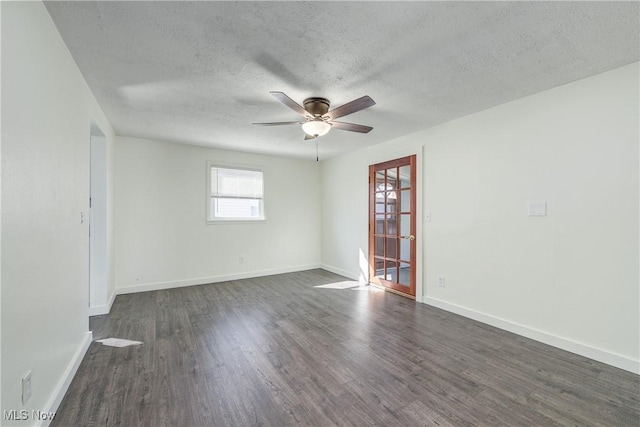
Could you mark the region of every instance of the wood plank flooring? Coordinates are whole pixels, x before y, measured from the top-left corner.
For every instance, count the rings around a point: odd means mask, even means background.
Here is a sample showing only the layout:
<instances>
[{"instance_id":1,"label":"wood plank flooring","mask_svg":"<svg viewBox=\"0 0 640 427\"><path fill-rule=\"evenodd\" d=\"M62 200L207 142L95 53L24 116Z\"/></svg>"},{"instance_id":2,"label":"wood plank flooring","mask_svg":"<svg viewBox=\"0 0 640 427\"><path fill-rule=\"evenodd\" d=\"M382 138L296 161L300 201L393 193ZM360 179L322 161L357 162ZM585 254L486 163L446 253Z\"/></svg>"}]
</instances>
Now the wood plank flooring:
<instances>
[{"instance_id":1,"label":"wood plank flooring","mask_svg":"<svg viewBox=\"0 0 640 427\"><path fill-rule=\"evenodd\" d=\"M374 288L331 289L347 279L320 269L309 271L177 289L117 296L111 314L90 319L95 339L113 337L144 341L140 347L116 348L92 343L57 413L53 426L466 426L567 426L640 426L640 380L639 376Z\"/></svg>"}]
</instances>

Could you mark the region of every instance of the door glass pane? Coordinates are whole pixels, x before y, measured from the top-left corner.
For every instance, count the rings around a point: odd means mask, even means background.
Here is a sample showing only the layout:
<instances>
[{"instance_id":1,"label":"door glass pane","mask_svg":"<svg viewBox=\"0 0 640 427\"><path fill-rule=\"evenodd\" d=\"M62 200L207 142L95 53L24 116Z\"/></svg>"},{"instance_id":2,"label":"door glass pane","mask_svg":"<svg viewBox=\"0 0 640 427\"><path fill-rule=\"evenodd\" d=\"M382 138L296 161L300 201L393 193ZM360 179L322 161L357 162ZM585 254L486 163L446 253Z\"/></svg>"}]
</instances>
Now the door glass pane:
<instances>
[{"instance_id":1,"label":"door glass pane","mask_svg":"<svg viewBox=\"0 0 640 427\"><path fill-rule=\"evenodd\" d=\"M376 172L375 177L376 191L377 191L385 190L385 172L386 171L382 170Z\"/></svg>"},{"instance_id":2,"label":"door glass pane","mask_svg":"<svg viewBox=\"0 0 640 427\"><path fill-rule=\"evenodd\" d=\"M381 259L375 258L375 277L380 278L384 278L384 261Z\"/></svg>"},{"instance_id":3,"label":"door glass pane","mask_svg":"<svg viewBox=\"0 0 640 427\"><path fill-rule=\"evenodd\" d=\"M379 214L375 215L375 234L383 234L385 233L384 229L385 215L377 215Z\"/></svg>"},{"instance_id":4,"label":"door glass pane","mask_svg":"<svg viewBox=\"0 0 640 427\"><path fill-rule=\"evenodd\" d=\"M397 215L387 215L386 227L386 231L385 231L387 235L396 235L397 233Z\"/></svg>"},{"instance_id":5,"label":"door glass pane","mask_svg":"<svg viewBox=\"0 0 640 427\"><path fill-rule=\"evenodd\" d=\"M398 279L397 263L394 261L385 261L386 265L386 272L385 279L392 282L397 283Z\"/></svg>"},{"instance_id":6,"label":"door glass pane","mask_svg":"<svg viewBox=\"0 0 640 427\"><path fill-rule=\"evenodd\" d=\"M403 166L399 168L400 180L401 184L400 185L401 188L410 188L410 167L408 164L407 166Z\"/></svg>"},{"instance_id":7,"label":"door glass pane","mask_svg":"<svg viewBox=\"0 0 640 427\"><path fill-rule=\"evenodd\" d=\"M401 214L403 215L398 215L400 219L400 233L398 233L402 236L410 236L411 234L411 215L409 214Z\"/></svg>"},{"instance_id":8,"label":"door glass pane","mask_svg":"<svg viewBox=\"0 0 640 427\"><path fill-rule=\"evenodd\" d=\"M398 276L398 283L405 286L410 286L410 264L408 263L402 263L401 261Z\"/></svg>"},{"instance_id":9,"label":"door glass pane","mask_svg":"<svg viewBox=\"0 0 640 427\"><path fill-rule=\"evenodd\" d=\"M397 258L398 239L394 238L386 238L386 245L385 243L386 252L385 254L386 258Z\"/></svg>"},{"instance_id":10,"label":"door glass pane","mask_svg":"<svg viewBox=\"0 0 640 427\"><path fill-rule=\"evenodd\" d=\"M409 262L410 260L410 246L411 244L409 239L400 239L400 254L399 259L405 261Z\"/></svg>"},{"instance_id":11,"label":"door glass pane","mask_svg":"<svg viewBox=\"0 0 640 427\"><path fill-rule=\"evenodd\" d=\"M391 169L387 169L386 173L387 175L387 190L393 190L398 188L397 185L398 184L397 173L398 169L397 168L393 168Z\"/></svg>"},{"instance_id":12,"label":"door glass pane","mask_svg":"<svg viewBox=\"0 0 640 427\"><path fill-rule=\"evenodd\" d=\"M384 238L382 237L375 237L375 242L374 244L375 248L374 252L375 256L385 257L384 256Z\"/></svg>"},{"instance_id":13,"label":"door glass pane","mask_svg":"<svg viewBox=\"0 0 640 427\"><path fill-rule=\"evenodd\" d=\"M410 212L411 204L411 191L409 190L404 190L400 192L399 209L400 212Z\"/></svg>"},{"instance_id":14,"label":"door glass pane","mask_svg":"<svg viewBox=\"0 0 640 427\"><path fill-rule=\"evenodd\" d=\"M389 212L396 212L397 210L396 205L397 207L397 195L396 191L390 191L386 192L386 211Z\"/></svg>"}]
</instances>

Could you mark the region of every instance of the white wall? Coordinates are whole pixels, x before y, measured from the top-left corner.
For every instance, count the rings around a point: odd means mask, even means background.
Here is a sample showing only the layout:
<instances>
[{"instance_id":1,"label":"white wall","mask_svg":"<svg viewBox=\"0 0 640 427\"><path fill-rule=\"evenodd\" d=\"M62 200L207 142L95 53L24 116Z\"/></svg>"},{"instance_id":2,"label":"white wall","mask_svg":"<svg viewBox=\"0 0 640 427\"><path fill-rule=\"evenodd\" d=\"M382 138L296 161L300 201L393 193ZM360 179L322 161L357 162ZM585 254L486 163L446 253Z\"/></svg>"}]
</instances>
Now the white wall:
<instances>
[{"instance_id":1,"label":"white wall","mask_svg":"<svg viewBox=\"0 0 640 427\"><path fill-rule=\"evenodd\" d=\"M88 88L42 3L38 2L2 2L2 156L2 260L2 320L2 395L1 410L49 410L57 406L76 367L90 342L88 327L89 171L89 141L91 122L96 123L107 135L108 144L112 144L113 132ZM25 406L21 402L21 377L30 369L32 373L33 396Z\"/></svg>"},{"instance_id":2,"label":"white wall","mask_svg":"<svg viewBox=\"0 0 640 427\"><path fill-rule=\"evenodd\" d=\"M409 136L322 163L323 195L322 263L356 278L361 274L358 252L367 248L367 164L404 156L410 152L423 153L423 210L432 212L432 222L423 223L425 302L633 371L640 372L639 187L639 71L636 63L440 125ZM547 217L527 217L528 202L547 202ZM446 276L446 288L436 286L438 275Z\"/></svg>"},{"instance_id":3,"label":"white wall","mask_svg":"<svg viewBox=\"0 0 640 427\"><path fill-rule=\"evenodd\" d=\"M214 282L231 278L255 276L318 267L320 262L320 190L319 165L313 161L289 159L131 138L116 138L116 203L115 219L116 235L116 286L119 293ZM266 222L206 224L206 193L207 161L263 167L265 190ZM240 264L239 257L244 257L244 263Z\"/></svg>"}]
</instances>

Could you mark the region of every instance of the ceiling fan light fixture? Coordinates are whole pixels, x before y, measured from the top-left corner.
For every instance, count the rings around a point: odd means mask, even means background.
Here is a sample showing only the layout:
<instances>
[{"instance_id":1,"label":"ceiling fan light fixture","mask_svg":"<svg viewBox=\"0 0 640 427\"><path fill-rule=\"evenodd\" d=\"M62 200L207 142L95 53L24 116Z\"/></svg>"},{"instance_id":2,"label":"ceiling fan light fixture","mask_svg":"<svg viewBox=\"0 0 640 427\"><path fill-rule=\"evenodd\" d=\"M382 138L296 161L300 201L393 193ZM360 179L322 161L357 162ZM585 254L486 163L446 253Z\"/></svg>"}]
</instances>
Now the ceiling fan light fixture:
<instances>
[{"instance_id":1,"label":"ceiling fan light fixture","mask_svg":"<svg viewBox=\"0 0 640 427\"><path fill-rule=\"evenodd\" d=\"M320 118L316 118L306 122L302 124L302 128L304 132L308 135L317 137L322 136L328 133L331 128L331 125Z\"/></svg>"}]
</instances>

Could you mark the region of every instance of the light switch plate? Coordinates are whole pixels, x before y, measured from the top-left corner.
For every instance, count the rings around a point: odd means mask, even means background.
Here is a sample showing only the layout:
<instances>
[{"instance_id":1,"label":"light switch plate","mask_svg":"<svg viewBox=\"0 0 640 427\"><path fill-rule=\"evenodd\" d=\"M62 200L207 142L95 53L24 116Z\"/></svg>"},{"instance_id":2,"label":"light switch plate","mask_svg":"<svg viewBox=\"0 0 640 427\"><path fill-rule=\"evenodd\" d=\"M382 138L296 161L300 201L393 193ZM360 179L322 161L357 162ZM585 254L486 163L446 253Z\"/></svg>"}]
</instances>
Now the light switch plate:
<instances>
[{"instance_id":1,"label":"light switch plate","mask_svg":"<svg viewBox=\"0 0 640 427\"><path fill-rule=\"evenodd\" d=\"M546 216L547 212L547 209L546 202L530 202L528 206L528 216Z\"/></svg>"}]
</instances>

